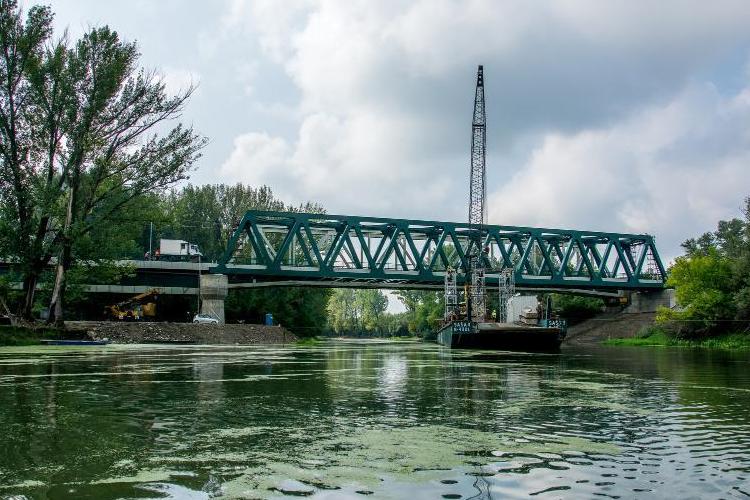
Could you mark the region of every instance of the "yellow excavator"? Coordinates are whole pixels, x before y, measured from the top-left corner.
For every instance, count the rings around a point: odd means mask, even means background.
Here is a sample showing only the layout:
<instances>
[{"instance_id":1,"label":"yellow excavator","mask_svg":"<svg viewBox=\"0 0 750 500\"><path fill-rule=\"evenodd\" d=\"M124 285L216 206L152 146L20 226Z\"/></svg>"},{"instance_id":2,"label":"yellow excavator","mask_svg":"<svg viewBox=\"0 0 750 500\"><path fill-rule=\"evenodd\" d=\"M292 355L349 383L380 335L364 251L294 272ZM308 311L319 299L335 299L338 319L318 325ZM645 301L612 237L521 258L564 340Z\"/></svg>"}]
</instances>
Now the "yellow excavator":
<instances>
[{"instance_id":1,"label":"yellow excavator","mask_svg":"<svg viewBox=\"0 0 750 500\"><path fill-rule=\"evenodd\" d=\"M155 318L156 314L156 303L159 293L159 289L151 289L143 293L139 294L119 303L105 307L105 314L110 320L129 321L151 320Z\"/></svg>"}]
</instances>

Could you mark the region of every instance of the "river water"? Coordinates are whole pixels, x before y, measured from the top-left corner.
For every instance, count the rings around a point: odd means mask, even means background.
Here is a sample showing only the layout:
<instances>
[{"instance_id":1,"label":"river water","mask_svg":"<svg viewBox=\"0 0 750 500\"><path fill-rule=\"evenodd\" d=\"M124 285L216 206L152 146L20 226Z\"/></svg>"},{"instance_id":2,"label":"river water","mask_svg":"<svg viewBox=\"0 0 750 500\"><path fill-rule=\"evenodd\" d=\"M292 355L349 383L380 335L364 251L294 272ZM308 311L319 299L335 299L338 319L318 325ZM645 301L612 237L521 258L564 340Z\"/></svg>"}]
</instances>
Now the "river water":
<instances>
[{"instance_id":1,"label":"river water","mask_svg":"<svg viewBox=\"0 0 750 500\"><path fill-rule=\"evenodd\" d=\"M331 342L311 347L202 346L198 347L109 346L101 348L5 348L0 350L0 499L45 498L254 498L304 496L316 498L594 498L742 498L750 496L750 354L681 349L625 348L570 350L554 355L449 350L433 345L405 342Z\"/></svg>"}]
</instances>

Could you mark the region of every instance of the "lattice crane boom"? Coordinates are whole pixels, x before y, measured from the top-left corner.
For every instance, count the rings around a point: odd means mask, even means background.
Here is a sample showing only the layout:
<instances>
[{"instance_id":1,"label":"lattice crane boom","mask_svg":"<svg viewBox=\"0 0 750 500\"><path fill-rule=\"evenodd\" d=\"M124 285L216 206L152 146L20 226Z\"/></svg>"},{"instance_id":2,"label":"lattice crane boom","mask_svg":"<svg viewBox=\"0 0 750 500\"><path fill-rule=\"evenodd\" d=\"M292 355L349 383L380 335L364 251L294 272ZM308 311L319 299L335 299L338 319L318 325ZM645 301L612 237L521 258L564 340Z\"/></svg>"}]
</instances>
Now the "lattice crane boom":
<instances>
[{"instance_id":1,"label":"lattice crane boom","mask_svg":"<svg viewBox=\"0 0 750 500\"><path fill-rule=\"evenodd\" d=\"M486 204L486 163L485 159L486 149L486 120L484 90L483 65L478 66L472 126L470 185L469 216L468 221L471 225L481 226L487 223Z\"/></svg>"},{"instance_id":2,"label":"lattice crane boom","mask_svg":"<svg viewBox=\"0 0 750 500\"><path fill-rule=\"evenodd\" d=\"M467 309L467 316L470 321L484 321L486 314L484 263L481 253L483 248L481 229L487 223L486 204L486 121L484 88L483 65L478 66L472 124L471 159L470 182L469 223L472 228L480 229L474 236L476 252L469 256L468 266L465 270L468 277L465 290Z\"/></svg>"}]
</instances>

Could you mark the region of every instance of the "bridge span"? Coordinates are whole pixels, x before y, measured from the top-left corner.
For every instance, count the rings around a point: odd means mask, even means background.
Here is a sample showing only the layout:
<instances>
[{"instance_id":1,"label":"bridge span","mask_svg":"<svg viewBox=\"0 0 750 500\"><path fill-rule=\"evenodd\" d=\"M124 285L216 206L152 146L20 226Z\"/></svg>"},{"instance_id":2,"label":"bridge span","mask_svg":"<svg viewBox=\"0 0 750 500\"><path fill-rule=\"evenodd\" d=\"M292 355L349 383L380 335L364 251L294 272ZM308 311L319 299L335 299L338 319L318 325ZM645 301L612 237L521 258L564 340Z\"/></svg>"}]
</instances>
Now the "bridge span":
<instances>
[{"instance_id":1,"label":"bridge span","mask_svg":"<svg viewBox=\"0 0 750 500\"><path fill-rule=\"evenodd\" d=\"M224 319L224 299L230 289L282 286L306 286L404 289L443 289L447 269L465 269L471 254L480 255L484 263L488 288L497 287L502 272L514 272L516 288L528 292L555 292L608 297L662 291L666 273L651 235L491 225L478 227L461 223L289 212L247 211L229 241L224 255L218 263L206 263L124 260L119 264L132 266L134 272L115 283L85 285L88 293L137 294L157 287L162 294L200 295L204 311ZM7 273L12 265L8 263L0 263L0 274ZM458 274L458 282L463 284L464 275Z\"/></svg>"},{"instance_id":2,"label":"bridge span","mask_svg":"<svg viewBox=\"0 0 750 500\"><path fill-rule=\"evenodd\" d=\"M229 241L225 255L209 272L228 276L229 285L265 285L350 286L388 288L438 288L443 286L447 269L465 269L471 254L482 255L488 286L497 285L502 271L509 269L514 271L516 287L529 290L568 291L607 295L625 291L645 291L663 289L666 273L651 235L491 225L475 226L461 223L289 212L247 211Z\"/></svg>"}]
</instances>

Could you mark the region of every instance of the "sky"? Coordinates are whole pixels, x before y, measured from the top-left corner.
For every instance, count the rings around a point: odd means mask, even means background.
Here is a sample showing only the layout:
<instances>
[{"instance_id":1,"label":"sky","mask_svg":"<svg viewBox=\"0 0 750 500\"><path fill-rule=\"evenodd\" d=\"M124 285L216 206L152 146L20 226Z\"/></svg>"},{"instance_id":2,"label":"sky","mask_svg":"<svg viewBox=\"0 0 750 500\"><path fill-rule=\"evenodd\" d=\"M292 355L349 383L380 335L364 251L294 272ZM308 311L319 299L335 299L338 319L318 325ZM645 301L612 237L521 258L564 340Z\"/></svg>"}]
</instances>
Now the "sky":
<instances>
[{"instance_id":1,"label":"sky","mask_svg":"<svg viewBox=\"0 0 750 500\"><path fill-rule=\"evenodd\" d=\"M319 202L331 213L461 221L467 218L471 118L477 65L484 64L487 111L487 188L489 223L653 234L665 262L680 254L680 242L715 228L717 220L739 216L744 197L750 196L750 1L559 0L554 2L487 0L362 1L270 0L52 0L57 29L75 38L91 26L109 25L125 39L139 43L143 66L160 71L172 92L194 83L199 85L182 118L211 140L190 182L266 184L287 203Z\"/></svg>"}]
</instances>

